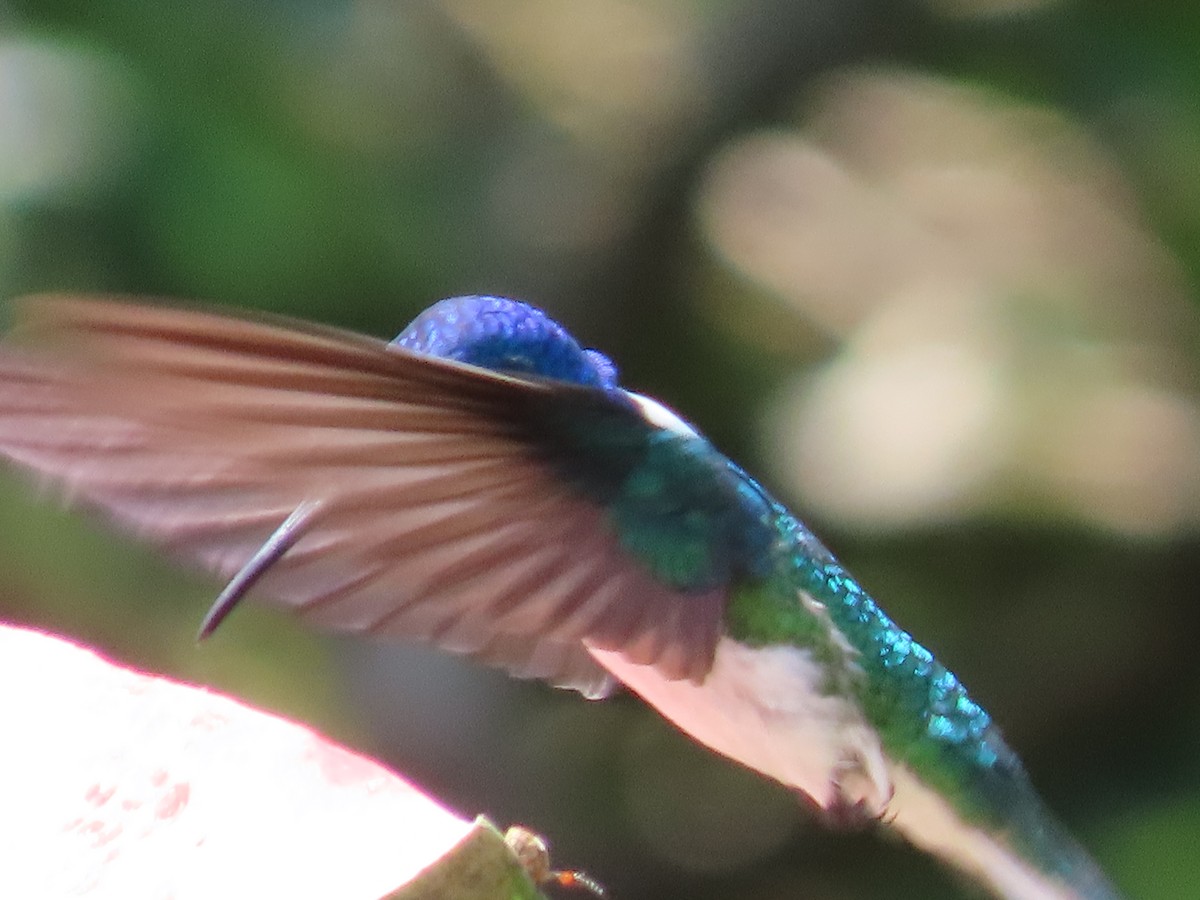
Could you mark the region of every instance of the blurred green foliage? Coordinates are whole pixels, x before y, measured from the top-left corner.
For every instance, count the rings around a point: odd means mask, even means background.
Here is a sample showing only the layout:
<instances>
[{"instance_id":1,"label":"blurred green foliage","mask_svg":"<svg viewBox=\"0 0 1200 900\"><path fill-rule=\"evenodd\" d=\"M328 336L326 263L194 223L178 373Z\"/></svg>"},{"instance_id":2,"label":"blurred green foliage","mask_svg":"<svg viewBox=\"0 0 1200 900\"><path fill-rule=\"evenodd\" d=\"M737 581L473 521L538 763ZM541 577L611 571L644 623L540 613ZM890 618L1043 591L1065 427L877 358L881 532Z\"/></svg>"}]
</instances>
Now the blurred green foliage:
<instances>
[{"instance_id":1,"label":"blurred green foliage","mask_svg":"<svg viewBox=\"0 0 1200 900\"><path fill-rule=\"evenodd\" d=\"M200 0L14 1L0 8L0 295L52 290L164 295L278 311L390 336L435 298L471 291L517 295L538 303L622 364L625 383L667 401L790 497L896 618L937 651L1002 724L1046 796L1133 897L1195 897L1200 861L1187 850L1200 836L1200 678L1197 673L1200 483L1188 461L1199 384L1195 308L1157 307L1163 296L1189 298L1200 269L1200 13L1187 4L790 0L783 2L447 0L443 2ZM917 854L869 835L832 835L816 827L789 795L698 750L628 698L597 706L415 650L328 643L272 613L248 608L199 650L193 632L217 585L187 576L93 522L41 502L17 477L0 484L0 616L69 634L135 664L205 682L308 721L380 756L467 812L526 824L552 837L557 864L595 873L617 897L958 897L959 887ZM759 251L798 221L819 237L834 229L812 209L827 180L802 181L792 169L765 183L763 160L742 155L748 135L783 136L802 157L818 146L833 172L869 172L870 210L883 201L897 247L918 227L893 216L926 162L886 180L934 118L888 119L895 111L960 103L998 142L948 163L960 131L945 131L940 175L1018 157L997 197L1046 188L1021 182L1044 143L1071 148L1063 184L1098 185L1094 206L1118 224L1102 234L1080 213L1079 252L1028 289L1015 330L1059 360L1085 345L1103 360L1121 356L1131 332L1148 364L1095 369L1156 415L1181 448L1133 486L1178 502L1156 518L1127 519L1066 478L1034 477L1040 457L1012 450L951 514L922 494L903 516L806 500L805 456L763 424L794 393L802 411L787 434L817 427L802 417L878 334L877 304L847 319L844 304L806 306L837 286L790 265L803 248L783 241L769 260ZM1085 472L1118 442L1102 429L1062 458ZM1114 270L1114 332L1086 325L1104 312L1088 280ZM854 247L873 247L854 207L837 199ZM973 273L971 284L1012 304L1013 284ZM855 120L852 98L910 97ZM961 277L959 244L922 269ZM980 243L1022 271L1017 253L987 237ZM1008 406L1045 430L1020 390ZM891 271L872 255L839 272ZM1068 419L1078 404L1067 392L1047 416ZM900 121L884 141L854 129ZM950 240L974 226L969 203Z\"/></svg>"}]
</instances>

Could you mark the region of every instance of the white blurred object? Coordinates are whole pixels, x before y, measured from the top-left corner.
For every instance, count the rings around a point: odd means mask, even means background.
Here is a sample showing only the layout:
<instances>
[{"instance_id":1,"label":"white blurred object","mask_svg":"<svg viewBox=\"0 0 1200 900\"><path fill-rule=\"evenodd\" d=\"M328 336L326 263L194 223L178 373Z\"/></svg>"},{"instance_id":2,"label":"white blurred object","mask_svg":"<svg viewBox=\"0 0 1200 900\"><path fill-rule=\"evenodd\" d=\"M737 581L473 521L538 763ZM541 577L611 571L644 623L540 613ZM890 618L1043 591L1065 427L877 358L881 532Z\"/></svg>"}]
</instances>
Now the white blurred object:
<instances>
[{"instance_id":1,"label":"white blurred object","mask_svg":"<svg viewBox=\"0 0 1200 900\"><path fill-rule=\"evenodd\" d=\"M902 527L993 511L1042 516L1048 512L1135 535L1167 534L1200 523L1200 376L1193 352L1200 324L1177 265L1142 222L1121 175L1081 130L1052 111L1014 103L997 95L903 72L844 73L816 93L807 131L754 134L730 147L714 166L700 195L700 218L715 253L750 280L776 294L841 344L841 352L822 368L793 383L765 417L779 477L822 513L860 527Z\"/></svg>"},{"instance_id":2,"label":"white blurred object","mask_svg":"<svg viewBox=\"0 0 1200 900\"><path fill-rule=\"evenodd\" d=\"M626 147L632 142L651 154L659 149L654 142L670 137L679 117L690 118L698 113L700 79L691 44L704 21L689 4L666 0L635 2L628 0L591 0L587 3L554 0L443 0L439 4L501 77L552 122L583 144Z\"/></svg>"},{"instance_id":3,"label":"white blurred object","mask_svg":"<svg viewBox=\"0 0 1200 900\"><path fill-rule=\"evenodd\" d=\"M0 40L0 206L91 194L113 184L135 141L131 75L117 60L92 50L28 38Z\"/></svg>"},{"instance_id":4,"label":"white blurred object","mask_svg":"<svg viewBox=\"0 0 1200 900\"><path fill-rule=\"evenodd\" d=\"M865 523L887 526L942 519L974 511L987 499L984 492L988 479L1001 468L1014 436L1000 352L1005 336L992 333L964 309L952 309L960 293L931 290L898 299L855 335L842 353L815 378L803 377L782 395L778 406L768 412L774 458L788 460L801 480L794 485L812 502Z\"/></svg>"}]
</instances>

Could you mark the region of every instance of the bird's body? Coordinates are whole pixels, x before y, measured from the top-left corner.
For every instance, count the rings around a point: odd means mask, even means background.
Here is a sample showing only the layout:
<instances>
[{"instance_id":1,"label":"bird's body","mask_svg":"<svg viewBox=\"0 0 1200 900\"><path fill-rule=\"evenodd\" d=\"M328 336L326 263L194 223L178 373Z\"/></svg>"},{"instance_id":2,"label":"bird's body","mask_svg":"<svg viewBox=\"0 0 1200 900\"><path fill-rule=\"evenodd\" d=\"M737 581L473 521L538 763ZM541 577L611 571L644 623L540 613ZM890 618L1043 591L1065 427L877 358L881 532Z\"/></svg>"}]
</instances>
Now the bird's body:
<instances>
[{"instance_id":1,"label":"bird's body","mask_svg":"<svg viewBox=\"0 0 1200 900\"><path fill-rule=\"evenodd\" d=\"M509 669L602 696L616 677L699 742L804 794L830 814L882 820L1003 896L1108 899L1117 895L1087 856L1045 813L1018 760L954 676L890 620L799 520L678 416L654 401L620 388L612 362L580 345L542 313L515 301L470 296L442 302L424 313L390 345L328 329L170 309L49 299L27 307L34 348L0 355L0 451L173 550L233 578L213 624L252 586L324 627L422 638Z\"/></svg>"}]
</instances>

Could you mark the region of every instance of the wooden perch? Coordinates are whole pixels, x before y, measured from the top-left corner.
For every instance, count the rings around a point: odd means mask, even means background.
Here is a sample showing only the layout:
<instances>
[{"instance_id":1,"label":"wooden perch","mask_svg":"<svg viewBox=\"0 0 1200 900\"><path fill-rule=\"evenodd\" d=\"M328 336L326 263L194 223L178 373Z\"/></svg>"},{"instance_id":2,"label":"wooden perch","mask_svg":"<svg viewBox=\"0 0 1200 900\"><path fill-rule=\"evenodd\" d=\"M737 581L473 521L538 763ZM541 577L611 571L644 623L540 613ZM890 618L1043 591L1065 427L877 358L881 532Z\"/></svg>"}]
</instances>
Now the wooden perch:
<instances>
[{"instance_id":1,"label":"wooden perch","mask_svg":"<svg viewBox=\"0 0 1200 900\"><path fill-rule=\"evenodd\" d=\"M540 896L497 831L481 819L473 823L454 814L377 763L329 741L307 728L201 688L125 669L61 638L0 624L0 848L0 897L43 898L266 898L411 899L453 896L465 900L513 900Z\"/></svg>"}]
</instances>

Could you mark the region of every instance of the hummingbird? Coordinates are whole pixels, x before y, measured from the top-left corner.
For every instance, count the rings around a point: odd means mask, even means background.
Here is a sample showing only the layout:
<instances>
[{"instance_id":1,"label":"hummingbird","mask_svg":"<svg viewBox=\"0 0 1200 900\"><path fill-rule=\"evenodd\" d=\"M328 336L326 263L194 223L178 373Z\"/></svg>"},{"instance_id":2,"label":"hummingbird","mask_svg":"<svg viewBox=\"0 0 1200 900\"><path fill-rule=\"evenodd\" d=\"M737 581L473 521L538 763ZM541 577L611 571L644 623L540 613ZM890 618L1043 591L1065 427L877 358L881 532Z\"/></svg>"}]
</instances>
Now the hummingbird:
<instances>
[{"instance_id":1,"label":"hummingbird","mask_svg":"<svg viewBox=\"0 0 1200 900\"><path fill-rule=\"evenodd\" d=\"M621 683L699 743L791 789L834 820L880 823L996 894L1019 900L1102 900L1119 896L1100 869L1048 811L997 726L948 669L891 618L798 518L673 410L621 386L611 359L582 345L542 311L517 300L485 296L452 297L426 309L391 342L315 324L116 298L42 296L18 303L17 327L0 349L0 455L172 554L228 579L200 631L207 636L250 591L321 628L421 641L600 699Z\"/></svg>"}]
</instances>

